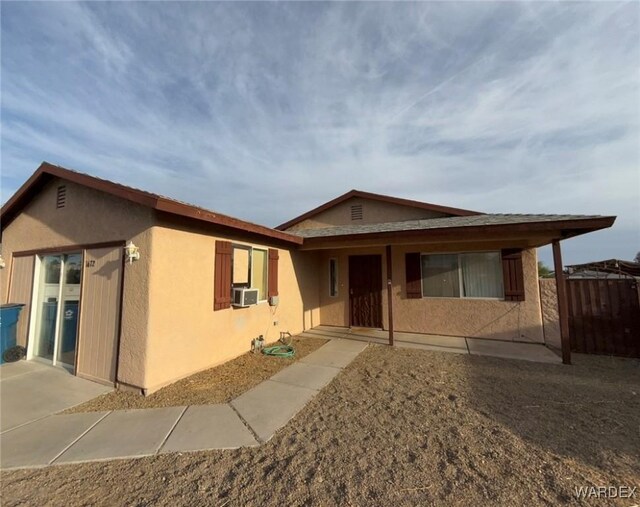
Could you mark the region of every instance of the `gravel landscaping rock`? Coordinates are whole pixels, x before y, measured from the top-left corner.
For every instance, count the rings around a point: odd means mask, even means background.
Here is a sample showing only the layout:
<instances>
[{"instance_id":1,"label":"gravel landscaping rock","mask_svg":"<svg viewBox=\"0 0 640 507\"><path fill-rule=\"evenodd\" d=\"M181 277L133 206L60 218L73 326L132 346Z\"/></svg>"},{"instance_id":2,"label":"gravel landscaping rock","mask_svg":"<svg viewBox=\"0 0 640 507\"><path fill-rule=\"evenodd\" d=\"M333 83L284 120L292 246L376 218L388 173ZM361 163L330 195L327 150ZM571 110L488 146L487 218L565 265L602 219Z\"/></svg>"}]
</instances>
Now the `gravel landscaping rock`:
<instances>
[{"instance_id":1,"label":"gravel landscaping rock","mask_svg":"<svg viewBox=\"0 0 640 507\"><path fill-rule=\"evenodd\" d=\"M33 505L212 505L216 506L387 505L399 506L540 505L632 505L640 499L582 500L575 498L575 488L585 486L640 486L640 361L575 355L572 367L494 358L371 346L329 384L296 417L266 444L256 448L165 455L142 459L49 467L45 469L12 471L2 474L2 506Z\"/></svg>"},{"instance_id":2,"label":"gravel landscaping rock","mask_svg":"<svg viewBox=\"0 0 640 507\"><path fill-rule=\"evenodd\" d=\"M292 341L295 352L294 358L281 358L256 354L249 352L231 361L180 380L147 396L143 396L137 393L116 390L62 412L66 414L72 413L147 408L225 403L245 392L325 344L327 340L316 338L294 337Z\"/></svg>"}]
</instances>

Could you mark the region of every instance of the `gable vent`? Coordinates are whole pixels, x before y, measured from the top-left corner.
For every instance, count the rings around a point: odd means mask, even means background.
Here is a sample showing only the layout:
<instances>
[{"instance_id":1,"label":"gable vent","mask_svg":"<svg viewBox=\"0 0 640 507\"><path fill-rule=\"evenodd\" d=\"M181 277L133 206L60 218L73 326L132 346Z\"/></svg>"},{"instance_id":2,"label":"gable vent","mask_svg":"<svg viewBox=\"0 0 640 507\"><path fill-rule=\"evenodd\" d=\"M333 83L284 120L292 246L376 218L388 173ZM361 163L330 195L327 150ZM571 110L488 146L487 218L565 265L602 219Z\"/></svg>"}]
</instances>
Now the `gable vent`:
<instances>
[{"instance_id":1,"label":"gable vent","mask_svg":"<svg viewBox=\"0 0 640 507\"><path fill-rule=\"evenodd\" d=\"M358 204L356 205L352 205L351 208L351 220L362 220L363 218L363 209L362 204Z\"/></svg>"},{"instance_id":2,"label":"gable vent","mask_svg":"<svg viewBox=\"0 0 640 507\"><path fill-rule=\"evenodd\" d=\"M66 203L66 185L62 185L57 187L57 193L56 208L61 208L65 207Z\"/></svg>"}]
</instances>

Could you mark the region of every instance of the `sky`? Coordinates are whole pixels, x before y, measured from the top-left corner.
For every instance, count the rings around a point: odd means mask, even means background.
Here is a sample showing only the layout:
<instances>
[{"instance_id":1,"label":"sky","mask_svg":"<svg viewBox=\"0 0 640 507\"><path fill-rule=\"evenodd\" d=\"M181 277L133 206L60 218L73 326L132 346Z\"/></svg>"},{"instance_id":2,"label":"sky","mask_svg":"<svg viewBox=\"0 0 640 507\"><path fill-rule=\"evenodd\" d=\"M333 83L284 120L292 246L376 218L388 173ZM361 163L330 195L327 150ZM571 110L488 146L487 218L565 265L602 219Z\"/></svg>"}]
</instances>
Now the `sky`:
<instances>
[{"instance_id":1,"label":"sky","mask_svg":"<svg viewBox=\"0 0 640 507\"><path fill-rule=\"evenodd\" d=\"M612 258L632 259L640 247L640 2L497 2L369 3L165 2L1 2L1 199L4 203L44 160L273 227L353 188L485 212L602 214L619 216L613 228L562 242L565 264ZM550 249L543 248L540 259L551 265Z\"/></svg>"}]
</instances>

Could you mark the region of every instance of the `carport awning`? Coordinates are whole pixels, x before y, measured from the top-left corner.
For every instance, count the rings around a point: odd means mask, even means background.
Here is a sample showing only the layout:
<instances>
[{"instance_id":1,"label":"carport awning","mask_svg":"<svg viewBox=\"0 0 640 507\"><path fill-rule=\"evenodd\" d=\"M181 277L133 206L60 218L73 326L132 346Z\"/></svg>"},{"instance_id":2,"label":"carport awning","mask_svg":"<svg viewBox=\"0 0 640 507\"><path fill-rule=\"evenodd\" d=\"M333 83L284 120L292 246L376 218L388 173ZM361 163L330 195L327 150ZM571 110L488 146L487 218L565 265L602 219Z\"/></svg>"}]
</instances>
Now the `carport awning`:
<instances>
[{"instance_id":1,"label":"carport awning","mask_svg":"<svg viewBox=\"0 0 640 507\"><path fill-rule=\"evenodd\" d=\"M430 243L500 242L507 241L513 246L528 248L543 246L555 240L561 240L613 226L616 216L584 215L535 215L513 214L481 214L471 216L463 216L370 224L349 225L293 231L291 232L305 239L301 249L307 250L395 244Z\"/></svg>"}]
</instances>

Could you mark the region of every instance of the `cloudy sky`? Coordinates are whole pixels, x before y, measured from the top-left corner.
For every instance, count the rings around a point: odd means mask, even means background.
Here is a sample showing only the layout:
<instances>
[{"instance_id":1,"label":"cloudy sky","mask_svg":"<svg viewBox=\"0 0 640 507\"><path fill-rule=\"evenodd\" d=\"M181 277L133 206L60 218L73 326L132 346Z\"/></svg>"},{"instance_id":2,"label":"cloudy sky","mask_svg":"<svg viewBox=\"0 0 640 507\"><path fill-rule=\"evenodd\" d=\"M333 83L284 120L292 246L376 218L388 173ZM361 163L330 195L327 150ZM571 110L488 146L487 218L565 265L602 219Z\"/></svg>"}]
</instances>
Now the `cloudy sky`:
<instances>
[{"instance_id":1,"label":"cloudy sky","mask_svg":"<svg viewBox=\"0 0 640 507\"><path fill-rule=\"evenodd\" d=\"M612 257L631 258L640 248L640 3L621 3L470 3L62 3L4 2L1 14L2 72L1 195L3 203L44 160L174 197L271 227L353 188L489 212L618 214L615 228L565 242L565 262L573 263ZM551 261L546 249L541 259Z\"/></svg>"}]
</instances>

